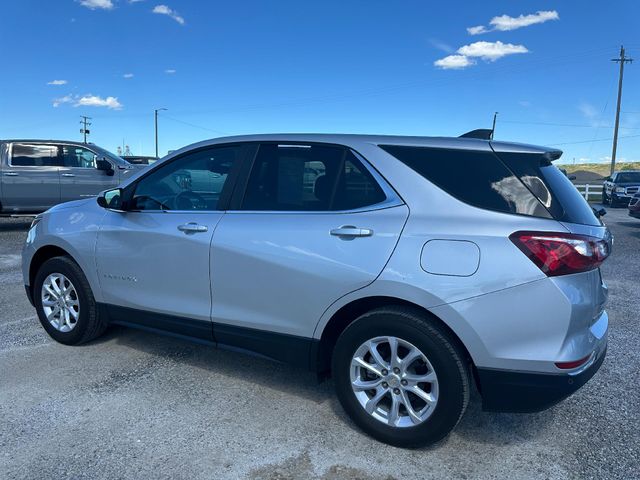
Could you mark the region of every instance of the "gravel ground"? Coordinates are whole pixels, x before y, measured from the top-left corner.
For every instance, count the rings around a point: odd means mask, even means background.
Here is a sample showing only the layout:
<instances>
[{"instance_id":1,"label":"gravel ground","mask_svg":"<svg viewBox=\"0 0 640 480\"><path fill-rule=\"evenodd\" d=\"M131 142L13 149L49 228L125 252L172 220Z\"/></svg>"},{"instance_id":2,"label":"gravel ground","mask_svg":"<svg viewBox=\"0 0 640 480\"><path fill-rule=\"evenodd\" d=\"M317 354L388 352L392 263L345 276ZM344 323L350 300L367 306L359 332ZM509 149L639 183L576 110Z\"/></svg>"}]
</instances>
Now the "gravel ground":
<instances>
[{"instance_id":1,"label":"gravel ground","mask_svg":"<svg viewBox=\"0 0 640 480\"><path fill-rule=\"evenodd\" d=\"M328 382L319 384L313 374L253 357L221 351L149 333L113 327L102 339L80 347L67 347L54 343L40 326L24 294L19 266L21 246L29 223L22 220L0 220L0 466L0 478L190 478L308 479L543 478L640 478L640 335L638 327L640 298L640 221L626 216L626 209L610 209L606 219L616 237L614 253L602 269L610 290L610 352L599 373L574 396L544 413L521 415L484 413L480 411L478 398L474 398L460 425L448 439L431 449L403 450L380 444L360 433L343 413Z\"/></svg>"}]
</instances>

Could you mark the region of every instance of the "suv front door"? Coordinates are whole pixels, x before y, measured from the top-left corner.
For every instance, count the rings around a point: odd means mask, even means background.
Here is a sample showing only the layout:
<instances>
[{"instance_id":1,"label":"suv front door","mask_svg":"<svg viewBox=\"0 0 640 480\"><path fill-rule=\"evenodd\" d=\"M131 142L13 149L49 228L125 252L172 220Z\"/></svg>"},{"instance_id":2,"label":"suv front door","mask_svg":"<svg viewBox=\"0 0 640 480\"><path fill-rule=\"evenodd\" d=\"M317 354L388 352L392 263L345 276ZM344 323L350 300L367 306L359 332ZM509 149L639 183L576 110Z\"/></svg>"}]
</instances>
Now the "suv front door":
<instances>
[{"instance_id":1,"label":"suv front door","mask_svg":"<svg viewBox=\"0 0 640 480\"><path fill-rule=\"evenodd\" d=\"M340 297L369 284L379 275L394 249L408 215L408 209L381 177L357 158L356 154L344 147L320 144L293 144L263 143L259 148L249 173L239 180L230 209L220 221L213 238L211 259L214 332L219 343L249 349L283 360L304 354L322 312ZM284 338L302 338L296 351L291 342L278 343Z\"/></svg>"},{"instance_id":2,"label":"suv front door","mask_svg":"<svg viewBox=\"0 0 640 480\"><path fill-rule=\"evenodd\" d=\"M75 200L87 197L95 197L100 192L115 186L119 183L116 175L109 176L106 172L96 168L96 162L97 154L88 148L80 146L66 144L60 146L62 154L62 165L60 168L61 202ZM117 170L117 166L113 168Z\"/></svg>"},{"instance_id":3,"label":"suv front door","mask_svg":"<svg viewBox=\"0 0 640 480\"><path fill-rule=\"evenodd\" d=\"M126 190L127 204L125 212L107 210L98 235L96 248L97 267L103 295L113 321L124 323L135 323L211 340L212 332L210 316L211 299L209 262L211 238L223 214L224 199L232 187L235 169L243 154L245 146L222 146L201 149L187 153L152 170Z\"/></svg>"},{"instance_id":4,"label":"suv front door","mask_svg":"<svg viewBox=\"0 0 640 480\"><path fill-rule=\"evenodd\" d=\"M60 202L60 193L59 168L60 160L57 146L48 144L12 143L9 149L7 163L2 170L2 202L3 210L10 212L41 212Z\"/></svg>"}]
</instances>

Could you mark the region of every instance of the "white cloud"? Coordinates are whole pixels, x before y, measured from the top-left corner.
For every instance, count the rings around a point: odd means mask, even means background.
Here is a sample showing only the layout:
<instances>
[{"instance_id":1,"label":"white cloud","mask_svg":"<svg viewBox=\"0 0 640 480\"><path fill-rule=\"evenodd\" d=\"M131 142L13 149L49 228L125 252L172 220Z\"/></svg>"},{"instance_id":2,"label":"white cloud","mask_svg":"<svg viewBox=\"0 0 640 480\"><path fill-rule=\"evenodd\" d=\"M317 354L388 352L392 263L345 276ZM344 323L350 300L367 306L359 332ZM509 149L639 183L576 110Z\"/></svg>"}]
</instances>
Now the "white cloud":
<instances>
[{"instance_id":1,"label":"white cloud","mask_svg":"<svg viewBox=\"0 0 640 480\"><path fill-rule=\"evenodd\" d=\"M451 55L435 61L434 64L437 67L444 69L460 69L465 68L474 64L475 62L466 56L462 55Z\"/></svg>"},{"instance_id":2,"label":"white cloud","mask_svg":"<svg viewBox=\"0 0 640 480\"><path fill-rule=\"evenodd\" d=\"M523 107L530 107L532 105L530 101L524 100L520 100L522 101L518 101L518 104Z\"/></svg>"},{"instance_id":3,"label":"white cloud","mask_svg":"<svg viewBox=\"0 0 640 480\"><path fill-rule=\"evenodd\" d=\"M135 77L133 73L125 73L124 75L123 73L123 78L128 79Z\"/></svg>"},{"instance_id":4,"label":"white cloud","mask_svg":"<svg viewBox=\"0 0 640 480\"><path fill-rule=\"evenodd\" d=\"M48 81L47 85L56 85L54 86L64 85L68 83L67 80L53 80L49 82Z\"/></svg>"},{"instance_id":5,"label":"white cloud","mask_svg":"<svg viewBox=\"0 0 640 480\"><path fill-rule=\"evenodd\" d=\"M57 98L53 100L53 106L56 107L60 106L61 104L72 103L73 103L74 99L71 95L65 95L67 96Z\"/></svg>"},{"instance_id":6,"label":"white cloud","mask_svg":"<svg viewBox=\"0 0 640 480\"><path fill-rule=\"evenodd\" d=\"M433 47L446 53L452 53L454 50L454 48L450 46L450 45L435 38L430 38L429 42Z\"/></svg>"},{"instance_id":7,"label":"white cloud","mask_svg":"<svg viewBox=\"0 0 640 480\"><path fill-rule=\"evenodd\" d=\"M103 9L108 10L114 7L112 0L80 0L80 4L90 9Z\"/></svg>"},{"instance_id":8,"label":"white cloud","mask_svg":"<svg viewBox=\"0 0 640 480\"><path fill-rule=\"evenodd\" d=\"M165 72L167 74L175 74L176 72L176 70L174 69L166 69Z\"/></svg>"},{"instance_id":9,"label":"white cloud","mask_svg":"<svg viewBox=\"0 0 640 480\"><path fill-rule=\"evenodd\" d=\"M581 112L583 116L590 120L596 119L594 118L598 116L598 114L596 108L592 105L586 102L582 102L578 107Z\"/></svg>"},{"instance_id":10,"label":"white cloud","mask_svg":"<svg viewBox=\"0 0 640 480\"><path fill-rule=\"evenodd\" d=\"M185 19L176 12L166 5L158 5L153 8L152 12L158 14L166 15L173 19L181 25L185 24Z\"/></svg>"},{"instance_id":11,"label":"white cloud","mask_svg":"<svg viewBox=\"0 0 640 480\"><path fill-rule=\"evenodd\" d=\"M434 62L434 66L444 69L461 69L476 64L473 58L480 58L483 60L492 62L507 55L519 53L527 53L528 49L522 45L506 44L499 41L493 42L487 42L482 41L462 46L457 50L455 55L450 55Z\"/></svg>"},{"instance_id":12,"label":"white cloud","mask_svg":"<svg viewBox=\"0 0 640 480\"><path fill-rule=\"evenodd\" d=\"M122 104L118 101L117 97L110 96L103 98L99 96L91 95L87 95L80 97L74 105L75 106L86 106L105 107L111 109L122 109Z\"/></svg>"},{"instance_id":13,"label":"white cloud","mask_svg":"<svg viewBox=\"0 0 640 480\"><path fill-rule=\"evenodd\" d=\"M83 106L104 107L117 110L121 109L123 106L119 101L117 97L109 96L104 98L90 94L81 96L77 95L67 95L53 100L53 106L57 107L63 104L70 104L75 107Z\"/></svg>"},{"instance_id":14,"label":"white cloud","mask_svg":"<svg viewBox=\"0 0 640 480\"><path fill-rule=\"evenodd\" d=\"M460 54L469 57L478 57L488 61L494 61L507 55L519 53L527 53L528 49L522 45L506 44L499 41L491 42L480 41L461 47L456 51Z\"/></svg>"},{"instance_id":15,"label":"white cloud","mask_svg":"<svg viewBox=\"0 0 640 480\"><path fill-rule=\"evenodd\" d=\"M534 14L520 15L517 17L513 17L506 15L497 16L492 18L489 23L492 28L487 28L481 25L467 28L468 33L472 35L476 35L494 31L509 31L529 26L531 25L544 23L548 21L560 19L557 11L553 10L551 11L539 11Z\"/></svg>"},{"instance_id":16,"label":"white cloud","mask_svg":"<svg viewBox=\"0 0 640 480\"><path fill-rule=\"evenodd\" d=\"M517 17L511 17L507 15L498 16L493 18L490 23L496 30L503 31L509 31L536 24L544 23L551 20L559 20L559 15L557 11L553 10L554 11L539 11L534 14L525 15L521 15Z\"/></svg>"},{"instance_id":17,"label":"white cloud","mask_svg":"<svg viewBox=\"0 0 640 480\"><path fill-rule=\"evenodd\" d=\"M488 32L487 31L486 27L482 25L478 25L480 26L469 27L467 28L467 32L471 35L476 35L484 33Z\"/></svg>"}]
</instances>

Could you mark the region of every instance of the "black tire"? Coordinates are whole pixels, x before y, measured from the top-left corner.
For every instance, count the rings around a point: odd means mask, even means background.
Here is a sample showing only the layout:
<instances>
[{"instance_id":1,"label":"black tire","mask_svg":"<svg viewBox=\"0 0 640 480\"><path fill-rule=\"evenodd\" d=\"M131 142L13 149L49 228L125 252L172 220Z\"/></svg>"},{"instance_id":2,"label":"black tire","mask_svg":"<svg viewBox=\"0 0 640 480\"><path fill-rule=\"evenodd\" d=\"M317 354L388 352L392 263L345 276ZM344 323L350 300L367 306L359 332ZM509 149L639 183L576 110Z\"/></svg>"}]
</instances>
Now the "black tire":
<instances>
[{"instance_id":1,"label":"black tire","mask_svg":"<svg viewBox=\"0 0 640 480\"><path fill-rule=\"evenodd\" d=\"M33 286L33 299L40 322L49 335L58 342L68 345L78 345L94 339L101 335L107 329L107 322L99 313L96 303L89 284L84 274L78 265L71 258L64 256L50 258L41 266L36 275ZM79 303L79 316L74 328L67 332L63 332L57 329L48 321L42 305L42 286L47 277L54 273L60 273L69 279L76 290Z\"/></svg>"},{"instance_id":2,"label":"black tire","mask_svg":"<svg viewBox=\"0 0 640 480\"><path fill-rule=\"evenodd\" d=\"M335 380L337 395L345 411L360 428L373 437L385 443L396 446L413 448L434 444L447 436L462 418L468 404L470 395L470 376L466 364L465 355L447 330L417 309L401 306L379 308L364 314L351 324L340 336L335 347L332 360L332 374ZM396 427L386 424L367 413L356 397L352 388L350 375L352 358L359 346L368 340L380 336L393 336L409 342L424 353L433 367L438 378L438 400L432 414L417 426Z\"/></svg>"}]
</instances>

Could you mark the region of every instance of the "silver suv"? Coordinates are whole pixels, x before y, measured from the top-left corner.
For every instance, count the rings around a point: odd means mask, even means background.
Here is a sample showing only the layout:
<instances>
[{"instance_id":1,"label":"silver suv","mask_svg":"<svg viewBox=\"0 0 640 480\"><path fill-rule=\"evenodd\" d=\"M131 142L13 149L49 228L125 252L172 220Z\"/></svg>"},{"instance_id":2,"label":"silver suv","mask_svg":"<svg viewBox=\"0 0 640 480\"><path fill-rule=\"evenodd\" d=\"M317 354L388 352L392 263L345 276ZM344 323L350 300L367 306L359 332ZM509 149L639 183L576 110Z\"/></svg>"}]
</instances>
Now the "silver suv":
<instances>
[{"instance_id":1,"label":"silver suv","mask_svg":"<svg viewBox=\"0 0 640 480\"><path fill-rule=\"evenodd\" d=\"M399 446L427 445L446 437L463 415L473 386L477 387L486 410L529 412L547 408L574 392L595 374L605 358L608 319L604 306L608 294L598 268L610 252L611 236L572 184L552 163L562 153L548 148L467 138L442 138L303 134L230 137L203 142L179 150L99 197L62 204L35 218L23 251L23 273L27 292L46 331L58 342L74 346L98 337L111 323L180 335L225 348L239 349L304 367L334 379L338 397L353 421L376 439Z\"/></svg>"},{"instance_id":2,"label":"silver suv","mask_svg":"<svg viewBox=\"0 0 640 480\"><path fill-rule=\"evenodd\" d=\"M28 214L42 212L57 204L86 197L94 197L103 190L114 187L129 177L132 172L140 168L93 144L52 140L0 140L0 214Z\"/></svg>"}]
</instances>

